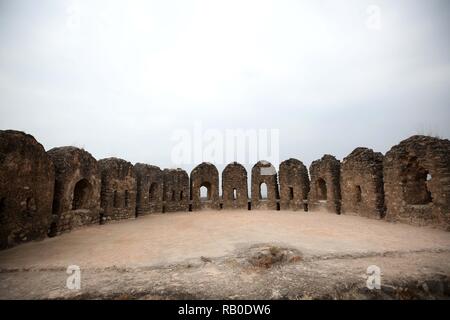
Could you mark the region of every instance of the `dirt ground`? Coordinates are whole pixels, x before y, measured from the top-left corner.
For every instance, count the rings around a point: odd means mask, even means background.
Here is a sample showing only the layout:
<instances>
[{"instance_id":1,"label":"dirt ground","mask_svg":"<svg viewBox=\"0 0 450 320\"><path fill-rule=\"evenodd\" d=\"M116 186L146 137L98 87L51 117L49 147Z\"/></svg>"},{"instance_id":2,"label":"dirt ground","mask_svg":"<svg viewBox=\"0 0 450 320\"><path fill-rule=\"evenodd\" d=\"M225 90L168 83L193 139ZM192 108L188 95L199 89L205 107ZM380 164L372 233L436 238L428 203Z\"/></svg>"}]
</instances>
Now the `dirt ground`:
<instances>
[{"instance_id":1,"label":"dirt ground","mask_svg":"<svg viewBox=\"0 0 450 320\"><path fill-rule=\"evenodd\" d=\"M250 211L204 211L184 213L157 214L105 225L87 227L53 238L26 244L0 252L0 299L82 299L87 298L130 299L179 299L183 298L202 299L295 299L448 298L450 294L450 233L427 227L417 227L347 215L336 215L324 212ZM381 290L366 289L367 269L371 264L381 268ZM81 271L81 290L71 290L66 287L68 265L78 265Z\"/></svg>"}]
</instances>

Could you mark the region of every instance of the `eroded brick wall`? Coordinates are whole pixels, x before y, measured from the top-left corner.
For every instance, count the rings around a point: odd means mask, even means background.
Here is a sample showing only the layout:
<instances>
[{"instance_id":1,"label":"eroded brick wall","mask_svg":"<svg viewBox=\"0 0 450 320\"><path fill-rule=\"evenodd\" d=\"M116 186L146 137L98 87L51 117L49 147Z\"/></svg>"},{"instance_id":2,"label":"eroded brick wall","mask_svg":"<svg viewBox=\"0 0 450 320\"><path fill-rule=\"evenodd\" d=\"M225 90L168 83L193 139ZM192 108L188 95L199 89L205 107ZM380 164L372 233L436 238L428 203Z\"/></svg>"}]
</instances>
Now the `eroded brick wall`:
<instances>
[{"instance_id":1,"label":"eroded brick wall","mask_svg":"<svg viewBox=\"0 0 450 320\"><path fill-rule=\"evenodd\" d=\"M137 182L135 176L133 164L122 159L114 158L106 158L98 161L99 168L101 173L101 216L103 221L127 219L135 217L137 192Z\"/></svg>"},{"instance_id":2,"label":"eroded brick wall","mask_svg":"<svg viewBox=\"0 0 450 320\"><path fill-rule=\"evenodd\" d=\"M438 225L450 230L450 140L424 136L413 136L392 147L385 157L384 164L384 184L386 208L386 219L390 221L399 221L417 225Z\"/></svg>"},{"instance_id":3,"label":"eroded brick wall","mask_svg":"<svg viewBox=\"0 0 450 320\"><path fill-rule=\"evenodd\" d=\"M163 209L163 173L161 169L156 166L139 163L134 166L135 173L137 180L137 187L136 214L137 216L150 214L153 213L161 213Z\"/></svg>"},{"instance_id":4,"label":"eroded brick wall","mask_svg":"<svg viewBox=\"0 0 450 320\"><path fill-rule=\"evenodd\" d=\"M46 237L52 218L51 212L54 188L54 169L51 160L46 153L42 145L37 142L33 136L17 131L0 131L0 250L9 247L32 240L42 239Z\"/></svg>"},{"instance_id":5,"label":"eroded brick wall","mask_svg":"<svg viewBox=\"0 0 450 320\"><path fill-rule=\"evenodd\" d=\"M192 207L192 210L209 209L219 209L219 176L217 168L211 163L204 162L194 168L191 172L190 179ZM200 189L201 187L205 187L207 190L207 197L203 199L201 198Z\"/></svg>"},{"instance_id":6,"label":"eroded brick wall","mask_svg":"<svg viewBox=\"0 0 450 320\"><path fill-rule=\"evenodd\" d=\"M248 190L247 171L240 163L234 162L227 165L224 169L222 173L222 189L223 209L248 209Z\"/></svg>"},{"instance_id":7,"label":"eroded brick wall","mask_svg":"<svg viewBox=\"0 0 450 320\"><path fill-rule=\"evenodd\" d=\"M368 148L356 148L351 154L344 158L341 164L341 185L342 207L342 213L354 214L378 219L383 217L385 212L384 205L383 168L383 155Z\"/></svg>"},{"instance_id":8,"label":"eroded brick wall","mask_svg":"<svg viewBox=\"0 0 450 320\"><path fill-rule=\"evenodd\" d=\"M262 160L255 164L252 169L251 186L251 209L266 209L275 210L279 209L277 206L277 201L279 198L279 191L278 186L277 173L275 168L270 162ZM265 198L261 191L261 186L264 182L267 188L267 197Z\"/></svg>"},{"instance_id":9,"label":"eroded brick wall","mask_svg":"<svg viewBox=\"0 0 450 320\"><path fill-rule=\"evenodd\" d=\"M55 235L85 225L99 223L100 213L100 202L101 180L96 159L89 153L85 150L74 147L58 147L47 152L53 162L55 170L55 189L53 205L53 221L50 230L50 235Z\"/></svg>"},{"instance_id":10,"label":"eroded brick wall","mask_svg":"<svg viewBox=\"0 0 450 320\"><path fill-rule=\"evenodd\" d=\"M163 211L165 212L188 211L189 209L190 188L189 183L189 177L186 171L179 169L166 169L163 171L164 191L164 207Z\"/></svg>"},{"instance_id":11,"label":"eroded brick wall","mask_svg":"<svg viewBox=\"0 0 450 320\"><path fill-rule=\"evenodd\" d=\"M300 210L306 210L306 202L310 188L310 184L307 167L300 161L292 158L282 162L279 169L280 201L281 210L291 210L295 211Z\"/></svg>"},{"instance_id":12,"label":"eroded brick wall","mask_svg":"<svg viewBox=\"0 0 450 320\"><path fill-rule=\"evenodd\" d=\"M222 200L219 196L219 176L216 167L209 163L202 163L192 170L191 177L182 169L162 169L146 164L132 164L124 160L114 158L104 159L98 162L87 151L73 147L54 148L46 153L43 147L31 136L21 132L0 130L0 248L6 248L22 242L43 238L48 234L52 236L80 226L99 223L100 215L109 221L153 213L209 209L219 210L221 200L225 209L248 209L247 172L243 166L235 162L228 165L222 173ZM450 229L450 141L426 136L414 136L393 147L385 156L366 148L357 148L340 163L334 156L327 155L312 163L309 170L311 183L306 168L300 160L288 159L280 164L279 176L280 190L278 189L277 172L268 161L260 161L252 167L251 188L251 209L292 210L301 210L305 208L304 200L308 199L308 207L313 211L321 207L335 213L350 213L418 225L435 225ZM204 185L208 190L208 199L200 199L200 189ZM267 186L267 197L262 200L261 187L263 183Z\"/></svg>"},{"instance_id":13,"label":"eroded brick wall","mask_svg":"<svg viewBox=\"0 0 450 320\"><path fill-rule=\"evenodd\" d=\"M310 167L311 188L308 199L308 207L312 210L323 208L330 212L340 214L341 204L340 181L340 162L333 155L324 155L321 159L313 162Z\"/></svg>"}]
</instances>

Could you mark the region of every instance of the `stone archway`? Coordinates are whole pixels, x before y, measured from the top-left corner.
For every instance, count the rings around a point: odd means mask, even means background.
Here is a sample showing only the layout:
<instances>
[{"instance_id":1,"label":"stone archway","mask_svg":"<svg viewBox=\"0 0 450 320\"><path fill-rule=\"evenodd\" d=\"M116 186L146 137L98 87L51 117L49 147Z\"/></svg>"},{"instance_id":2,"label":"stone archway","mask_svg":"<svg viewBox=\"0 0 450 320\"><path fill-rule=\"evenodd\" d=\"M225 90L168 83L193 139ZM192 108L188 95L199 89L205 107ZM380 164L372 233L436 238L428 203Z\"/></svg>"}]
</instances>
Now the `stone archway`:
<instances>
[{"instance_id":1,"label":"stone archway","mask_svg":"<svg viewBox=\"0 0 450 320\"><path fill-rule=\"evenodd\" d=\"M429 192L427 177L429 176L429 172L421 166L420 166L416 157L409 158L409 160L405 171L401 175L401 180L404 185L404 195L406 203L410 205L426 205L432 202L432 196L430 190Z\"/></svg>"},{"instance_id":2,"label":"stone archway","mask_svg":"<svg viewBox=\"0 0 450 320\"><path fill-rule=\"evenodd\" d=\"M84 209L88 208L89 204L89 200L92 192L92 187L90 183L89 183L87 179L82 179L76 183L73 193L72 210Z\"/></svg>"},{"instance_id":3,"label":"stone archway","mask_svg":"<svg viewBox=\"0 0 450 320\"><path fill-rule=\"evenodd\" d=\"M191 194L192 206L192 210L211 209L220 209L219 196L219 177L217 168L213 164L209 163L203 162L192 170L190 177ZM202 197L201 192L202 187L207 189L206 197Z\"/></svg>"},{"instance_id":4,"label":"stone archway","mask_svg":"<svg viewBox=\"0 0 450 320\"><path fill-rule=\"evenodd\" d=\"M390 221L399 221L419 225L440 225L446 228L450 227L450 197L448 197L450 169L450 141L433 137L416 135L406 139L390 149L386 154L384 164L384 184L386 211L386 219Z\"/></svg>"}]
</instances>

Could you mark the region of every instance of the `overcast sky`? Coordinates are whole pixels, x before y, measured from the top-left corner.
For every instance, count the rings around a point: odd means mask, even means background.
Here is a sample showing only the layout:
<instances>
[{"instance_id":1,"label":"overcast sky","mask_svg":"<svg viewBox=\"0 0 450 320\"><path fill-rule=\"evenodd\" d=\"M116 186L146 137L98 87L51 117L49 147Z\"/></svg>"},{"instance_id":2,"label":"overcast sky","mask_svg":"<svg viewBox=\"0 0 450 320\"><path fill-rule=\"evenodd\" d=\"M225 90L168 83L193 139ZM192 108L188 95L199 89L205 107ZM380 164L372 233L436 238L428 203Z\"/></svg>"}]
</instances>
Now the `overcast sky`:
<instances>
[{"instance_id":1,"label":"overcast sky","mask_svg":"<svg viewBox=\"0 0 450 320\"><path fill-rule=\"evenodd\" d=\"M84 147L98 159L113 155L134 162L143 162L171 168L172 133L180 129L192 130L194 121L200 121L204 129L280 129L280 160L296 157L307 165L327 152L341 159L358 146L366 146L384 153L393 145L413 134L430 134L450 138L450 2L446 0L346 1L253 0L197 1L188 0L142 1L46 1L0 0L0 129L18 129L34 135L47 149L65 145ZM192 165L183 166L189 171Z\"/></svg>"}]
</instances>

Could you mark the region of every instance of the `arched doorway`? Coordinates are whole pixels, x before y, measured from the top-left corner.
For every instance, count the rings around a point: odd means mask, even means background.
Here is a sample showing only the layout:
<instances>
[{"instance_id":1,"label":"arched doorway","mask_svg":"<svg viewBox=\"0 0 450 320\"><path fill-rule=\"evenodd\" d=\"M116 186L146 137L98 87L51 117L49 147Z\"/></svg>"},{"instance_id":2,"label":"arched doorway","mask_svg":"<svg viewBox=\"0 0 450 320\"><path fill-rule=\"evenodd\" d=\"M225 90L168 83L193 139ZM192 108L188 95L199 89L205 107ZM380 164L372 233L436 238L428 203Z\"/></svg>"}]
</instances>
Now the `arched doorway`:
<instances>
[{"instance_id":1,"label":"arched doorway","mask_svg":"<svg viewBox=\"0 0 450 320\"><path fill-rule=\"evenodd\" d=\"M327 200L327 188L325 180L321 178L320 177L317 181L317 190L318 200L325 201Z\"/></svg>"},{"instance_id":2,"label":"arched doorway","mask_svg":"<svg viewBox=\"0 0 450 320\"><path fill-rule=\"evenodd\" d=\"M404 194L406 203L412 205L424 205L428 204L432 202L432 196L430 191L428 187L431 182L432 178L430 173L425 169L418 164L417 158L414 157L409 160L406 169L402 177L402 181L404 185Z\"/></svg>"},{"instance_id":3,"label":"arched doorway","mask_svg":"<svg viewBox=\"0 0 450 320\"><path fill-rule=\"evenodd\" d=\"M78 181L74 189L72 206L72 210L84 209L87 208L92 188L90 183L85 179L81 179L83 180Z\"/></svg>"},{"instance_id":4,"label":"arched doorway","mask_svg":"<svg viewBox=\"0 0 450 320\"><path fill-rule=\"evenodd\" d=\"M209 182L205 182L201 184L199 192L199 196L201 201L206 201L211 200L211 185Z\"/></svg>"},{"instance_id":5,"label":"arched doorway","mask_svg":"<svg viewBox=\"0 0 450 320\"><path fill-rule=\"evenodd\" d=\"M268 191L267 184L263 182L263 183L260 184L260 188L258 189L260 189L259 198L262 200L266 200L268 197Z\"/></svg>"}]
</instances>

